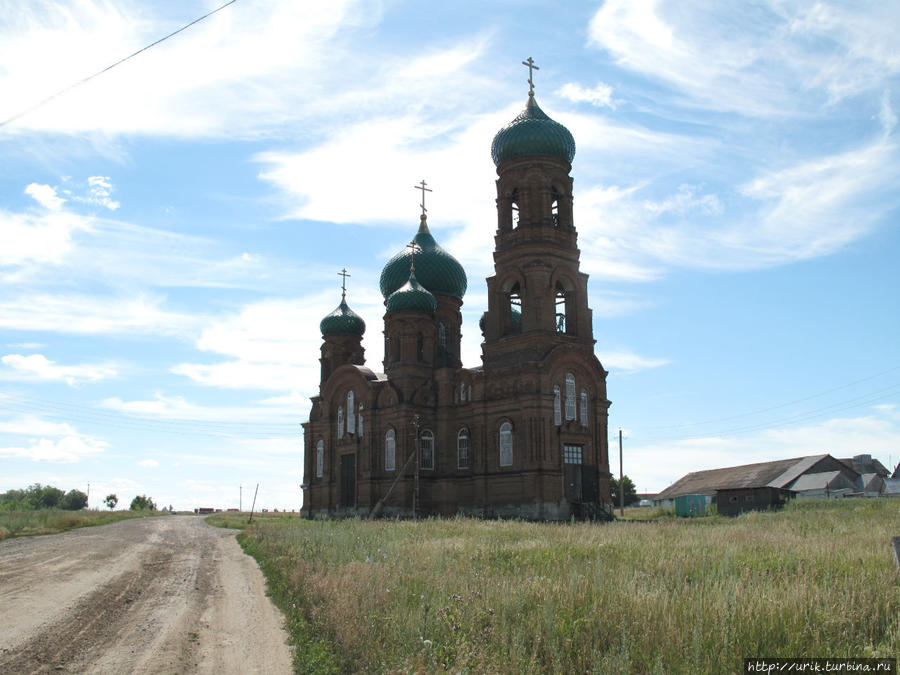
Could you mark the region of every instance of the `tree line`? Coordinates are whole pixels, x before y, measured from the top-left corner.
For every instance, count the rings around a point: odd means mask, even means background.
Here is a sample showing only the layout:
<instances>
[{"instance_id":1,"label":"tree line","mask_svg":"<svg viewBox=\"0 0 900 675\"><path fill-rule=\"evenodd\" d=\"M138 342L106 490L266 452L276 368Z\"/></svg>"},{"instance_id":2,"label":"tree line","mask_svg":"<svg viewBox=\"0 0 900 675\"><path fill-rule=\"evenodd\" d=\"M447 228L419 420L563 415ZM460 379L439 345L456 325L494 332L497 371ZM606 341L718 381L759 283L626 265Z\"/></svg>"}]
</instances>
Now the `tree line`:
<instances>
[{"instance_id":1,"label":"tree line","mask_svg":"<svg viewBox=\"0 0 900 675\"><path fill-rule=\"evenodd\" d=\"M86 508L88 504L88 495L80 490L74 489L67 492L52 486L36 483L25 489L12 489L0 494L0 511L19 511L49 509L58 509L76 511ZM157 507L153 500L145 495L139 495L134 498L130 505L130 510L148 510L155 511ZM114 494L109 494L104 500L104 504L111 510L115 509L119 498Z\"/></svg>"}]
</instances>

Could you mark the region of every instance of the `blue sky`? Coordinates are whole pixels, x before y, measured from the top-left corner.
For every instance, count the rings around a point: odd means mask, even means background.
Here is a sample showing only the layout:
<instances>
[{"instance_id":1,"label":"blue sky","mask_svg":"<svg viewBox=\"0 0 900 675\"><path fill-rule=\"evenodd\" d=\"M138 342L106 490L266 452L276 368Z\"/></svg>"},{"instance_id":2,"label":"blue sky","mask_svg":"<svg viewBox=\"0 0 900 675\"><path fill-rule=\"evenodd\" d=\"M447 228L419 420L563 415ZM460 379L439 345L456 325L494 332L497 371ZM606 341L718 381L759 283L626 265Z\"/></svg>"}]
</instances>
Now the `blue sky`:
<instances>
[{"instance_id":1,"label":"blue sky","mask_svg":"<svg viewBox=\"0 0 900 675\"><path fill-rule=\"evenodd\" d=\"M412 237L418 225L418 180L428 181L431 233L464 264L470 281L463 310L464 364L480 364L478 318L485 308L495 226L491 137L522 109L528 92L523 58L534 56L536 94L541 107L575 135L575 219L593 311L597 353L609 373L610 435L624 429L626 471L643 491L658 491L688 471L825 452L842 457L869 452L886 464L900 462L899 151L896 126L900 100L900 10L894 3L680 2L292 2L240 0L217 14L0 129L0 491L37 482L91 490L92 506L113 491L125 502L140 493L177 508L237 506L260 483L257 508L300 508L301 427L318 384L319 320L340 302L340 268L349 269L348 302L367 320L367 363L380 370L383 307L377 284L382 265ZM221 3L70 0L22 3L0 0L0 121L8 118L195 19Z\"/></svg>"}]
</instances>

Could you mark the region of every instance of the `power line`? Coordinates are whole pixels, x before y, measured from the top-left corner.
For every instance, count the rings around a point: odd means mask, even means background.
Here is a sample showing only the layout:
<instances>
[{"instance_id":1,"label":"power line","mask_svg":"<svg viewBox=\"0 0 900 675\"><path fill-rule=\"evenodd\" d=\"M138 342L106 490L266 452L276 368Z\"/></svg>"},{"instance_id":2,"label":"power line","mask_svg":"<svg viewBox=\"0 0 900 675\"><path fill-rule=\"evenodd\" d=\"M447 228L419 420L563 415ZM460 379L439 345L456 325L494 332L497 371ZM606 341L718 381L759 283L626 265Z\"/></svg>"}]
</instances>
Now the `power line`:
<instances>
[{"instance_id":1,"label":"power line","mask_svg":"<svg viewBox=\"0 0 900 675\"><path fill-rule=\"evenodd\" d=\"M678 429L687 428L722 422L756 415L810 400L816 398L874 379L895 371L900 370L900 366L895 366L888 369L860 379L798 399L778 404L765 408L757 410L704 421L672 425L651 426L643 427L645 429L655 430L668 429Z\"/></svg>"},{"instance_id":2,"label":"power line","mask_svg":"<svg viewBox=\"0 0 900 675\"><path fill-rule=\"evenodd\" d=\"M169 34L106 67L99 71L57 92L42 100L10 118L0 122L0 128L30 113L57 98L99 76L145 51L159 44L216 13L237 1L238 0L230 0L217 8L181 27Z\"/></svg>"}]
</instances>

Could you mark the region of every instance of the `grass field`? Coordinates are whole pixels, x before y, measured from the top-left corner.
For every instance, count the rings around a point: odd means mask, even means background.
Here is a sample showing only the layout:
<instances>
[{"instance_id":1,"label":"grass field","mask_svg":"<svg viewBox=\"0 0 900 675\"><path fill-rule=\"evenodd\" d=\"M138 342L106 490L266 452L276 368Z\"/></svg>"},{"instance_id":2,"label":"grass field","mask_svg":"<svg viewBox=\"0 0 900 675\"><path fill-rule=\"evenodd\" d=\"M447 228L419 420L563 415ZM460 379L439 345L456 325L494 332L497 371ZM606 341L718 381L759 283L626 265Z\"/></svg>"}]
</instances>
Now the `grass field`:
<instances>
[{"instance_id":1,"label":"grass field","mask_svg":"<svg viewBox=\"0 0 900 675\"><path fill-rule=\"evenodd\" d=\"M93 511L89 510L73 511L54 509L41 509L28 511L0 511L0 540L11 537L52 534L83 527L102 525L130 518L163 515L160 511Z\"/></svg>"},{"instance_id":2,"label":"grass field","mask_svg":"<svg viewBox=\"0 0 900 675\"><path fill-rule=\"evenodd\" d=\"M604 524L544 524L474 520L378 521L307 521L285 515L257 520L238 537L247 552L258 558L277 604L284 610L296 646L296 672L697 673L739 672L744 657L896 657L900 651L900 582L889 547L890 536L900 534L900 502L893 500L846 500L795 502L782 512L746 514L734 519L715 517Z\"/></svg>"}]
</instances>

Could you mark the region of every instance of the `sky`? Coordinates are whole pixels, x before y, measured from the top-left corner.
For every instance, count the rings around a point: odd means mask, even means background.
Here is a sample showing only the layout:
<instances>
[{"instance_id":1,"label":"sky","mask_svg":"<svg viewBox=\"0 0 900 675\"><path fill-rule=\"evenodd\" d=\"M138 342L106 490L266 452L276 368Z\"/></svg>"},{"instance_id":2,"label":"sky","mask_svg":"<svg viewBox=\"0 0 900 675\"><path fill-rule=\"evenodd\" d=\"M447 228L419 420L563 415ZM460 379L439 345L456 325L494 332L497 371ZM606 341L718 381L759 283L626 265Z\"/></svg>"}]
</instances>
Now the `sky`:
<instances>
[{"instance_id":1,"label":"sky","mask_svg":"<svg viewBox=\"0 0 900 675\"><path fill-rule=\"evenodd\" d=\"M419 224L419 180L427 180L429 225L436 240L465 266L469 281L463 308L463 365L480 366L479 316L486 308L496 217L491 140L524 106L528 92L526 58L535 58L535 94L542 109L574 134L574 213L599 359L609 372L611 463L617 465L618 429L623 429L624 469L642 492L657 492L690 471L823 453L844 457L868 452L886 465L900 463L900 149L896 125L900 108L900 5L881 2L706 2L657 0L455 2L238 0L214 15L36 108L32 107L224 4L216 1L0 0L0 398L0 491L37 483L88 490L92 508L113 492L124 505L141 493L175 509L249 507L258 483L256 509L300 510L304 421L318 389L319 321L340 303L340 269L348 269L347 302L367 322L366 364L381 371L383 310L377 279L384 264L412 238Z\"/></svg>"}]
</instances>

